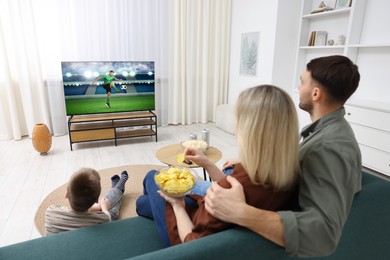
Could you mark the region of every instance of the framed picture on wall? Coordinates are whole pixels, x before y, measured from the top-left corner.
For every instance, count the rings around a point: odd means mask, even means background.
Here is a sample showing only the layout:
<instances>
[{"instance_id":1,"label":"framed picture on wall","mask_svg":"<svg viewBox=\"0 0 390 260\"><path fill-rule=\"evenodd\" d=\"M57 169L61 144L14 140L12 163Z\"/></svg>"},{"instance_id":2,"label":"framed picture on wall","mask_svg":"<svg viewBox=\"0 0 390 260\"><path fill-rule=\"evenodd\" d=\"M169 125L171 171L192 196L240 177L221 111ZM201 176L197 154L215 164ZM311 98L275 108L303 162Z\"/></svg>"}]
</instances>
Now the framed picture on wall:
<instances>
[{"instance_id":1,"label":"framed picture on wall","mask_svg":"<svg viewBox=\"0 0 390 260\"><path fill-rule=\"evenodd\" d=\"M352 3L352 0L336 0L334 9L336 10L338 9L342 9L350 7Z\"/></svg>"},{"instance_id":2,"label":"framed picture on wall","mask_svg":"<svg viewBox=\"0 0 390 260\"><path fill-rule=\"evenodd\" d=\"M241 36L240 60L239 73L240 75L251 76L256 76L257 74L258 55L259 37L260 32L252 32L248 33L243 33Z\"/></svg>"}]
</instances>

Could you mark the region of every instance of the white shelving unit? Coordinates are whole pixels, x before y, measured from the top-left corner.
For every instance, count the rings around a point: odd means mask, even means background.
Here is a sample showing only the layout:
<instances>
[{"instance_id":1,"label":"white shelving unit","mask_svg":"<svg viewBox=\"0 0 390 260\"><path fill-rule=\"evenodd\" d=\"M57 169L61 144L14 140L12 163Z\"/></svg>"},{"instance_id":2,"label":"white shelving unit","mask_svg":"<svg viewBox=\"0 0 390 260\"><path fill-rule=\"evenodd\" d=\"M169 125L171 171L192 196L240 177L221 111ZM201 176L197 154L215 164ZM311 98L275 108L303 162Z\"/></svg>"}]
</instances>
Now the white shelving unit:
<instances>
[{"instance_id":1,"label":"white shelving unit","mask_svg":"<svg viewBox=\"0 0 390 260\"><path fill-rule=\"evenodd\" d=\"M331 55L343 55L349 57L354 63L358 65L361 78L358 90L346 104L347 118L354 130L362 151L363 165L374 170L390 176L390 89L388 77L390 73L390 16L388 12L390 8L390 1L384 0L352 0L351 7L311 14L311 11L319 6L321 0L301 0L301 16L299 30L299 39L297 50L294 89L299 85L299 77L309 61L314 58ZM339 35L345 35L345 45L308 46L309 38L312 31L327 31L327 40L332 39L336 42ZM306 113L300 113L300 125L305 125L310 122ZM334 0L324 0L325 4L334 8ZM297 103L300 96L296 92L294 98Z\"/></svg>"}]
</instances>

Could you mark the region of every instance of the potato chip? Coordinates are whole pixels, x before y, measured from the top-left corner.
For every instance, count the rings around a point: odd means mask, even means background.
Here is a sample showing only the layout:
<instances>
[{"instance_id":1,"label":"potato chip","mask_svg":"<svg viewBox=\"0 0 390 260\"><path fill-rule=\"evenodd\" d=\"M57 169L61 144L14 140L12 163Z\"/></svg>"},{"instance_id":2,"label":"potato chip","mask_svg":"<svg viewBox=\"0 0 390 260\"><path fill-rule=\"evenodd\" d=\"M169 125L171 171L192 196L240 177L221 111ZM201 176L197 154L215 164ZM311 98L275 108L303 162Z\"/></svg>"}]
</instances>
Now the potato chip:
<instances>
[{"instance_id":1,"label":"potato chip","mask_svg":"<svg viewBox=\"0 0 390 260\"><path fill-rule=\"evenodd\" d=\"M177 164L180 165L183 163L184 159L184 153L179 153L178 155L177 153L176 160Z\"/></svg>"}]
</instances>

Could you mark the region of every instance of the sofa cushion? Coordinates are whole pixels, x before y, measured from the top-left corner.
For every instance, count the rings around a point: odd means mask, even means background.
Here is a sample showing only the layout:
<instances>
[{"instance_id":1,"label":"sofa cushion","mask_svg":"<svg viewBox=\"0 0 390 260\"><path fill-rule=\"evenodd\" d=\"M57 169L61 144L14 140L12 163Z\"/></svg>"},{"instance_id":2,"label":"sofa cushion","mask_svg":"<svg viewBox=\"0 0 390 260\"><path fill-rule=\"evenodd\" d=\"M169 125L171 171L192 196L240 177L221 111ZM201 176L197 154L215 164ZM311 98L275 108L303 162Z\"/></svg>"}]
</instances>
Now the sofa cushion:
<instances>
[{"instance_id":1,"label":"sofa cushion","mask_svg":"<svg viewBox=\"0 0 390 260\"><path fill-rule=\"evenodd\" d=\"M334 254L325 259L390 259L390 226L389 222L390 214L390 182L367 173L363 172L362 185L362 191L357 194L355 198L348 218L343 230L342 236L338 246Z\"/></svg>"}]
</instances>

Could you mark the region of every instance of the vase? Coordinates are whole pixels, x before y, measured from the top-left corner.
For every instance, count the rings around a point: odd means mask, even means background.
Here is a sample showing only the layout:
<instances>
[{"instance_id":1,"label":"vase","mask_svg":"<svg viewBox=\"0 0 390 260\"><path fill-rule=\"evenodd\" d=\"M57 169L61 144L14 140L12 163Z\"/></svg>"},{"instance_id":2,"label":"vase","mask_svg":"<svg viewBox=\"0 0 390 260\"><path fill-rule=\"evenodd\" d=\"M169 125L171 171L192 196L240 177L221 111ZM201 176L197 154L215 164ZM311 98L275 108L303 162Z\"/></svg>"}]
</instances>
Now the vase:
<instances>
[{"instance_id":1,"label":"vase","mask_svg":"<svg viewBox=\"0 0 390 260\"><path fill-rule=\"evenodd\" d=\"M36 124L33 130L32 136L32 140L33 146L37 152L38 151L41 155L46 155L49 150L50 150L52 143L52 137L50 132L48 128L45 124L41 123L37 123L39 124Z\"/></svg>"}]
</instances>

